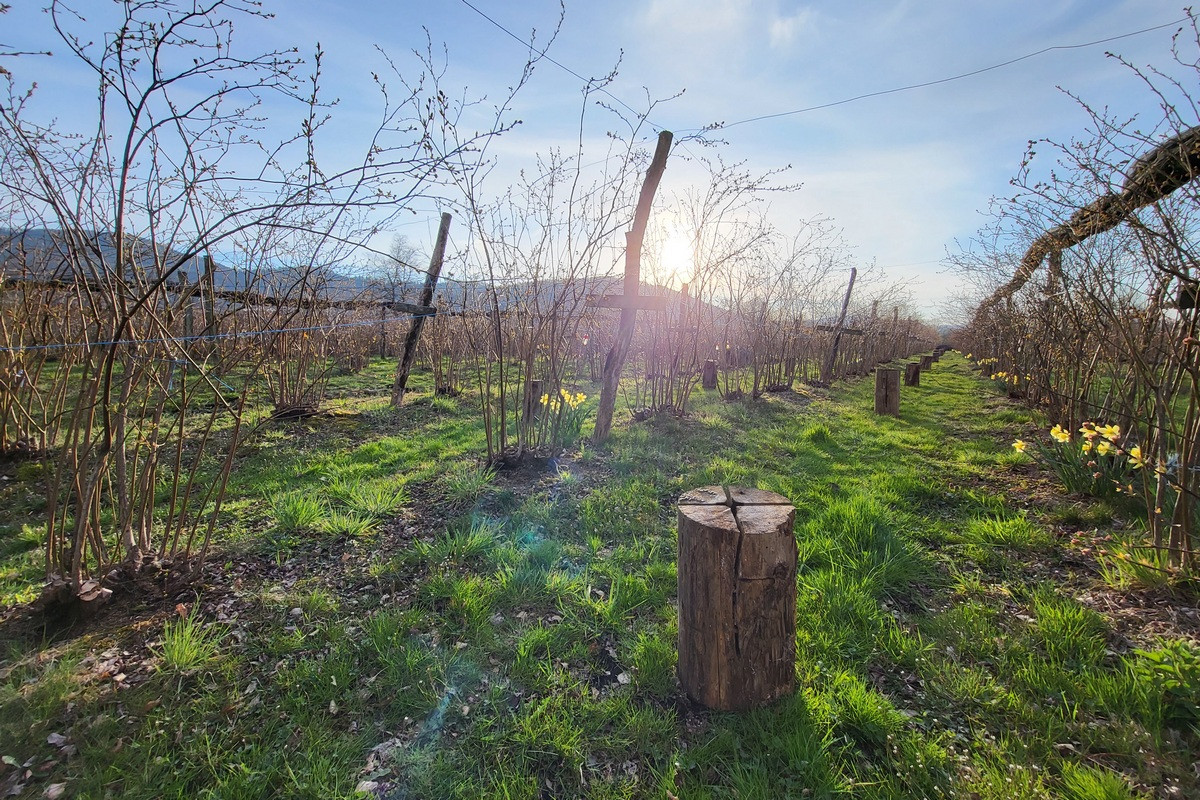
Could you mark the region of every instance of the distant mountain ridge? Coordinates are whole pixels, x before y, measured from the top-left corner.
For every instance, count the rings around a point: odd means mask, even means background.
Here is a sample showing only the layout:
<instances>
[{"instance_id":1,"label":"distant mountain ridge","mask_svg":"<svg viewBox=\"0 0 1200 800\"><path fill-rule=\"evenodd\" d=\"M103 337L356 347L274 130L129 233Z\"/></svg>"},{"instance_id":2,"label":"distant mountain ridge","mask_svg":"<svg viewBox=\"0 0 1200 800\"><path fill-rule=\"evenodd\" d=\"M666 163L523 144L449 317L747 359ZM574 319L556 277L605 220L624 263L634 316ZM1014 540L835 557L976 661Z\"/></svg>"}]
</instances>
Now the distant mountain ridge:
<instances>
[{"instance_id":1,"label":"distant mountain ridge","mask_svg":"<svg viewBox=\"0 0 1200 800\"><path fill-rule=\"evenodd\" d=\"M16 229L5 227L0 228L0 275L7 281L72 281L80 279L101 279L117 267L117 252L112 233L89 231L80 235L92 251L83 258L72 258L72 249L77 245L60 230L44 228ZM321 269L308 276L310 291L334 303L365 302L417 302L425 280L391 281L378 269L342 269ZM575 282L501 280L496 283L497 300L503 312L537 287L539 305L546 307L560 298L570 306L595 296L621 294L623 281L620 277L603 276ZM214 289L223 293L254 292L262 296L291 297L302 274L299 268L275 267L248 270L229 266L214 258L212 264ZM170 250L156 259L150 243L134 236L129 247L137 274L128 269L126 280L153 280L163 262L172 269L172 280L197 282L205 269L202 256L192 256L179 262L183 255ZM438 284L434 303L446 311L481 307L490 301L488 282L477 280L460 280L446 276ZM683 295L678 290L642 283L639 293L649 296L668 296L677 301Z\"/></svg>"}]
</instances>

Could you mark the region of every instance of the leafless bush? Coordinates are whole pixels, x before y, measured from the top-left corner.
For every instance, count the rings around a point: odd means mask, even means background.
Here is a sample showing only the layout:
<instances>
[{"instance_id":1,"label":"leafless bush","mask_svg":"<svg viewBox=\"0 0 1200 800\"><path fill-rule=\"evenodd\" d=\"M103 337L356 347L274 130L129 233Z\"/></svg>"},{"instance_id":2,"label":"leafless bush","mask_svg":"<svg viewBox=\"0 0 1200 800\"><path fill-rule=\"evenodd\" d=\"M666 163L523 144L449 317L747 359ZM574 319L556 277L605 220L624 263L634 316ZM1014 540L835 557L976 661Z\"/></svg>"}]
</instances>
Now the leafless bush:
<instances>
[{"instance_id":1,"label":"leafless bush","mask_svg":"<svg viewBox=\"0 0 1200 800\"><path fill-rule=\"evenodd\" d=\"M36 439L48 455L47 579L54 599L100 599L119 573L189 563L198 570L209 544L251 397L265 388L279 409L308 408L319 401L331 360L325 334L339 319L327 283L339 264L436 178L439 167L454 162L506 127L501 123L468 137L451 130L463 111L440 88L441 69L428 50L408 77L391 61L390 85L376 75L382 103L379 122L355 163L340 140L335 162L324 158L324 130L330 118L320 87L322 52L306 66L293 51L247 54L233 27L263 15L255 4L219 0L203 8L167 0L122 3L84 18L60 1L46 15L71 59L96 76L94 131L77 135L37 119L17 76L6 72L7 97L0 105L0 205L11 230L52 238L53 265L41 278L64 282L61 292L9 284L12 264L6 255L2 317L6 348L0 405L5 411L5 442ZM302 120L298 133L279 142L261 141L256 109L269 104L273 115L290 106ZM50 310L66 308L70 323L54 325ZM46 354L52 344L62 351L55 365Z\"/></svg>"},{"instance_id":2,"label":"leafless bush","mask_svg":"<svg viewBox=\"0 0 1200 800\"><path fill-rule=\"evenodd\" d=\"M1121 425L1122 456L1137 480L1107 490L1141 493L1146 504L1151 541L1174 565L1194 566L1193 532L1197 522L1196 473L1200 427L1197 400L1200 378L1196 341L1196 241L1200 192L1193 179L1200 164L1200 118L1186 82L1160 71L1129 66L1159 102L1163 115L1155 121L1117 119L1080 101L1090 123L1084 135L1070 142L1032 141L1020 174L1013 180L1019 194L994 208L994 222L957 260L962 273L977 279L981 290L990 294L963 336L961 345L981 358L998 360L986 369L1004 375L1013 393L1045 409L1050 419L1072 432L1088 421ZM1195 73L1200 40L1194 22L1177 36L1173 53L1175 71ZM1036 152L1048 148L1057 162L1048 177L1035 177Z\"/></svg>"}]
</instances>

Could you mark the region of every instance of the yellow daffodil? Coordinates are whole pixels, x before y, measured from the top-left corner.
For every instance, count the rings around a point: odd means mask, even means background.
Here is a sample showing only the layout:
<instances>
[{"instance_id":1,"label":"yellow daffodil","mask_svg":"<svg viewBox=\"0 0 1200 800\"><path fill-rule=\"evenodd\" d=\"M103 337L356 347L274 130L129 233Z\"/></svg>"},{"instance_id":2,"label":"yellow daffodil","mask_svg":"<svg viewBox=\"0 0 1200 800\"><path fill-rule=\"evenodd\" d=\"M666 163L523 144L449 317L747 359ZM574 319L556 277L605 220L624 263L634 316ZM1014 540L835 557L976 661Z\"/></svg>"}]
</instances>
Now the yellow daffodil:
<instances>
[{"instance_id":1,"label":"yellow daffodil","mask_svg":"<svg viewBox=\"0 0 1200 800\"><path fill-rule=\"evenodd\" d=\"M1096 452L1102 456L1106 455L1113 449L1112 444L1108 441L1101 441L1096 446Z\"/></svg>"},{"instance_id":2,"label":"yellow daffodil","mask_svg":"<svg viewBox=\"0 0 1200 800\"><path fill-rule=\"evenodd\" d=\"M1099 434L1110 441L1115 441L1120 435L1120 427L1117 425L1105 425L1097 428Z\"/></svg>"},{"instance_id":3,"label":"yellow daffodil","mask_svg":"<svg viewBox=\"0 0 1200 800\"><path fill-rule=\"evenodd\" d=\"M1086 422L1079 430L1080 433L1090 441L1095 438L1098 434L1094 426L1094 423Z\"/></svg>"},{"instance_id":4,"label":"yellow daffodil","mask_svg":"<svg viewBox=\"0 0 1200 800\"><path fill-rule=\"evenodd\" d=\"M1060 443L1066 443L1070 441L1071 437L1070 433L1059 425L1055 425L1050 432L1051 437Z\"/></svg>"},{"instance_id":5,"label":"yellow daffodil","mask_svg":"<svg viewBox=\"0 0 1200 800\"><path fill-rule=\"evenodd\" d=\"M1135 445L1128 452L1130 464L1135 469L1140 469L1145 465L1140 447Z\"/></svg>"},{"instance_id":6,"label":"yellow daffodil","mask_svg":"<svg viewBox=\"0 0 1200 800\"><path fill-rule=\"evenodd\" d=\"M1020 453L1024 453L1027 447L1027 443L1019 439L1013 442L1012 446L1016 451Z\"/></svg>"},{"instance_id":7,"label":"yellow daffodil","mask_svg":"<svg viewBox=\"0 0 1200 800\"><path fill-rule=\"evenodd\" d=\"M1094 446L1094 445L1090 438L1081 444L1082 453L1086 454L1091 452Z\"/></svg>"},{"instance_id":8,"label":"yellow daffodil","mask_svg":"<svg viewBox=\"0 0 1200 800\"><path fill-rule=\"evenodd\" d=\"M549 397L548 393L544 393L539 400L542 405L548 405L550 401L550 397Z\"/></svg>"}]
</instances>

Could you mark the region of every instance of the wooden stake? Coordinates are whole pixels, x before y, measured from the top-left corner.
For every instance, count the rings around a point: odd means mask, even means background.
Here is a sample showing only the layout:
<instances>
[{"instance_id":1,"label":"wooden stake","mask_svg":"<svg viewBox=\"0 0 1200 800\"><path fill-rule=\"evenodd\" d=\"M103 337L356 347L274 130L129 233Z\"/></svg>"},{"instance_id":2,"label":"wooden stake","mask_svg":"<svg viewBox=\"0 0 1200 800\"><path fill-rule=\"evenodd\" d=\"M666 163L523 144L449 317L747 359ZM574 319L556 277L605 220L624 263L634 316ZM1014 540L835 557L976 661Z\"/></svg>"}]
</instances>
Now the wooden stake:
<instances>
[{"instance_id":1,"label":"wooden stake","mask_svg":"<svg viewBox=\"0 0 1200 800\"><path fill-rule=\"evenodd\" d=\"M624 281L624 296L629 299L638 295L640 280L640 257L643 240L653 198L664 171L673 136L671 132L665 130L660 132L655 153L646 174L637 205L632 229L626 233L626 257ZM634 329L637 307L632 304L622 309L616 338L605 359L602 377L602 385L593 436L593 442L603 442L610 433L619 379L627 357Z\"/></svg>"},{"instance_id":2,"label":"wooden stake","mask_svg":"<svg viewBox=\"0 0 1200 800\"><path fill-rule=\"evenodd\" d=\"M215 270L211 256L206 253L202 257L202 274L200 278L201 297L203 309L205 325L203 332L204 340L204 347L203 352L210 353L216 349L216 343L212 338L217 332L217 325L215 307Z\"/></svg>"},{"instance_id":3,"label":"wooden stake","mask_svg":"<svg viewBox=\"0 0 1200 800\"><path fill-rule=\"evenodd\" d=\"M852 267L849 282L837 322L834 327L835 333L827 359L822 372L821 380L827 384L831 382L843 328L857 272L856 268Z\"/></svg>"},{"instance_id":4,"label":"wooden stake","mask_svg":"<svg viewBox=\"0 0 1200 800\"><path fill-rule=\"evenodd\" d=\"M410 372L415 359L420 336L427 315L419 314L412 319L404 344L400 361L397 366L391 401L393 408L400 408ZM447 212L442 214L434 249L424 283L420 302L421 306L427 307L431 305L444 258L452 215Z\"/></svg>"}]
</instances>

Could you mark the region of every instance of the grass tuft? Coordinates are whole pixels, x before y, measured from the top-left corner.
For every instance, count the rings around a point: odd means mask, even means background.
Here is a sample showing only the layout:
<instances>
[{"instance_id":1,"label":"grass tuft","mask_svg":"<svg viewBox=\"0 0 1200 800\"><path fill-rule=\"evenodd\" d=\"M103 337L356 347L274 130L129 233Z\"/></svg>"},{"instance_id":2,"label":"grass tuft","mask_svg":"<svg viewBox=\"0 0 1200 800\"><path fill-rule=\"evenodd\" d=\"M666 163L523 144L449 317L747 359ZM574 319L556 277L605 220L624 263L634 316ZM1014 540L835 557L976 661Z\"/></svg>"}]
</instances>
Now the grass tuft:
<instances>
[{"instance_id":1,"label":"grass tuft","mask_svg":"<svg viewBox=\"0 0 1200 800\"><path fill-rule=\"evenodd\" d=\"M1062 777L1062 800L1140 800L1143 796L1135 792L1123 776L1103 769L1080 765L1068 762L1063 764Z\"/></svg>"},{"instance_id":2,"label":"grass tuft","mask_svg":"<svg viewBox=\"0 0 1200 800\"><path fill-rule=\"evenodd\" d=\"M364 538L374 533L376 529L376 519L370 516L364 516L354 512L331 511L322 523L323 530L331 535L352 538Z\"/></svg>"},{"instance_id":3,"label":"grass tuft","mask_svg":"<svg viewBox=\"0 0 1200 800\"><path fill-rule=\"evenodd\" d=\"M275 519L275 528L278 533L288 535L319 530L324 524L328 511L323 502L310 494L301 492L292 492L274 498L272 502L272 512Z\"/></svg>"},{"instance_id":4,"label":"grass tuft","mask_svg":"<svg viewBox=\"0 0 1200 800\"><path fill-rule=\"evenodd\" d=\"M204 666L214 659L227 632L224 628L200 621L195 605L188 615L176 620L169 620L165 623L161 642L156 651L163 667L179 671L189 671Z\"/></svg>"},{"instance_id":5,"label":"grass tuft","mask_svg":"<svg viewBox=\"0 0 1200 800\"><path fill-rule=\"evenodd\" d=\"M495 469L461 462L451 466L443 477L447 496L453 503L473 503L489 492L492 483L496 475Z\"/></svg>"}]
</instances>

